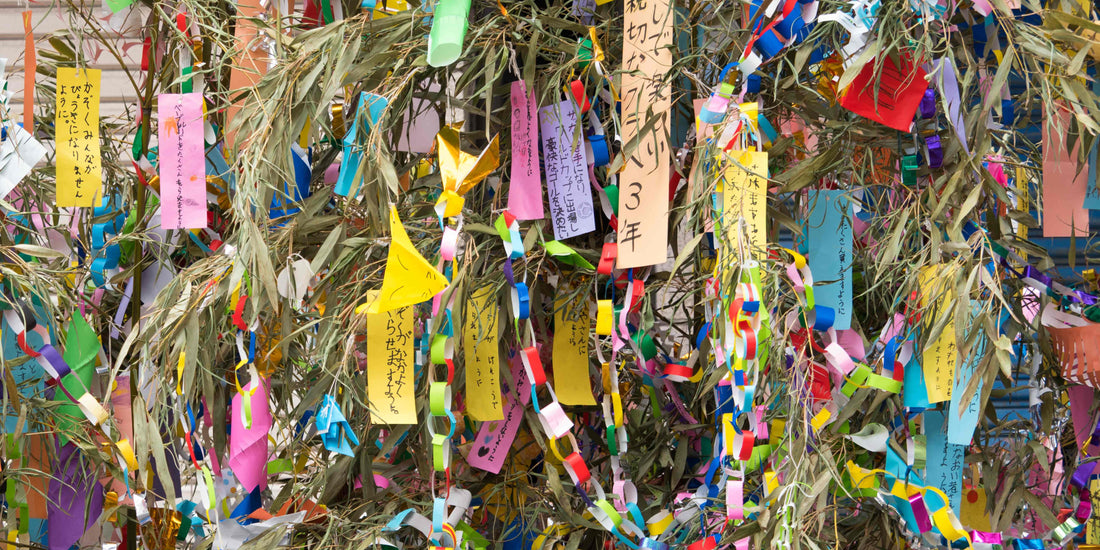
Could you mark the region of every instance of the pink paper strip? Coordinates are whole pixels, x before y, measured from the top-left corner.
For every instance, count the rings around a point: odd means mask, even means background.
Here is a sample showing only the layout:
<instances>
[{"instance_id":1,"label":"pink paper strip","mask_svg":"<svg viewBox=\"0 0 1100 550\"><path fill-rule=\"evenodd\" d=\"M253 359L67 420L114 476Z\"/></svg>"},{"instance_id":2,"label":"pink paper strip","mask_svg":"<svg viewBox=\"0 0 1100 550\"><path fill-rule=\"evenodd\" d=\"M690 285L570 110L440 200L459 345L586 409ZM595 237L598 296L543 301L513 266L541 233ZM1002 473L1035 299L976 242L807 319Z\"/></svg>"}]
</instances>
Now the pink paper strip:
<instances>
[{"instance_id":1,"label":"pink paper strip","mask_svg":"<svg viewBox=\"0 0 1100 550\"><path fill-rule=\"evenodd\" d=\"M251 406L252 424L250 429L246 429L243 423L242 394L238 393L232 398L230 445L228 464L246 491L250 492L258 486L262 489L266 488L267 480L266 472L267 452L267 440L272 424L272 417L269 410L267 381L263 381L256 389L257 381L252 381L245 389L246 393L256 387L251 397Z\"/></svg>"},{"instance_id":2,"label":"pink paper strip","mask_svg":"<svg viewBox=\"0 0 1100 550\"><path fill-rule=\"evenodd\" d=\"M1045 111L1042 139L1043 163L1042 169L1043 187L1042 221L1044 237L1085 237L1089 235L1089 212L1084 206L1088 171L1087 165L1079 170L1076 162L1080 141L1076 143L1072 153L1068 148L1067 137L1072 114L1068 109L1061 106L1055 112Z\"/></svg>"},{"instance_id":3,"label":"pink paper strip","mask_svg":"<svg viewBox=\"0 0 1100 550\"><path fill-rule=\"evenodd\" d=\"M1071 385L1066 388L1069 399L1071 418L1078 448L1084 448L1085 443L1091 435L1093 429L1096 425L1096 421L1090 413L1095 396L1095 390L1089 386L1081 385Z\"/></svg>"},{"instance_id":4,"label":"pink paper strip","mask_svg":"<svg viewBox=\"0 0 1100 550\"><path fill-rule=\"evenodd\" d=\"M517 354L513 359L511 373L517 387L515 391L506 394L504 405L504 420L482 423L474 443L466 457L468 465L495 474L499 473L524 417L524 409L530 399L530 383Z\"/></svg>"},{"instance_id":5,"label":"pink paper strip","mask_svg":"<svg viewBox=\"0 0 1100 550\"><path fill-rule=\"evenodd\" d=\"M162 229L199 229L207 227L207 218L204 146L204 126L202 114L202 95L197 93L184 94L160 94L158 109L159 173L162 210Z\"/></svg>"},{"instance_id":6,"label":"pink paper strip","mask_svg":"<svg viewBox=\"0 0 1100 550\"><path fill-rule=\"evenodd\" d=\"M538 112L533 90L529 91L524 81L520 80L511 84L511 134L512 150L511 181L508 200L508 210L519 220L544 219L544 214L537 141L538 137Z\"/></svg>"}]
</instances>

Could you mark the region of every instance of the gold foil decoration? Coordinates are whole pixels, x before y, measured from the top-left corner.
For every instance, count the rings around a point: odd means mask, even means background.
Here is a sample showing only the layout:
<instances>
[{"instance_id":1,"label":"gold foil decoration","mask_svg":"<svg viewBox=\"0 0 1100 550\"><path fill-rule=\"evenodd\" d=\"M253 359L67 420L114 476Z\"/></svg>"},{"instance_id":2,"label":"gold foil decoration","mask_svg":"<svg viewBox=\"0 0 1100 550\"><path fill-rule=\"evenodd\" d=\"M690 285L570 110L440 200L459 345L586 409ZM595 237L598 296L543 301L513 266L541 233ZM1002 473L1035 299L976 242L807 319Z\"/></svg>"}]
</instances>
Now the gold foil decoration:
<instances>
[{"instance_id":1,"label":"gold foil decoration","mask_svg":"<svg viewBox=\"0 0 1100 550\"><path fill-rule=\"evenodd\" d=\"M464 204L463 196L475 185L484 179L498 167L500 161L498 136L494 136L487 147L477 156L465 152L460 149L460 135L457 129L450 127L443 127L436 136L439 165L443 188L442 194L436 204L436 210L446 217L456 216L460 213Z\"/></svg>"}]
</instances>

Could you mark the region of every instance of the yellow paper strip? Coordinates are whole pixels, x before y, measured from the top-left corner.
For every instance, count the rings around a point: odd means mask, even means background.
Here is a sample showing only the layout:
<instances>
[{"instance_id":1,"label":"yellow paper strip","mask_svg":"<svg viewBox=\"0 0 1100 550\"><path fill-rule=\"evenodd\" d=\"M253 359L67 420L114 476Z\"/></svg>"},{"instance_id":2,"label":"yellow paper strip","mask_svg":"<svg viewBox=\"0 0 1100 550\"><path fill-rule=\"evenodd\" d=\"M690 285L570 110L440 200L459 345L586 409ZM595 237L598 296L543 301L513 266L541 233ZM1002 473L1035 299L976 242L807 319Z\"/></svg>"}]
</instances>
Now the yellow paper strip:
<instances>
[{"instance_id":1,"label":"yellow paper strip","mask_svg":"<svg viewBox=\"0 0 1100 550\"><path fill-rule=\"evenodd\" d=\"M747 257L751 251L759 249L763 255L766 251L766 216L768 156L766 152L748 151L732 152L733 158L748 170L731 162L726 165L723 193L723 207L722 222L727 241L723 245L730 247L724 255L723 266L738 261L742 254ZM746 223L743 231L741 219ZM742 236L747 233L747 243Z\"/></svg>"},{"instance_id":2,"label":"yellow paper strip","mask_svg":"<svg viewBox=\"0 0 1100 550\"><path fill-rule=\"evenodd\" d=\"M639 136L647 121L647 111L659 118L654 127L641 136L631 156L626 160L620 181L617 267L623 268L647 266L666 262L667 256L670 156L668 141L668 113L671 109L669 88L658 84L673 61L669 47L672 43L671 9L667 0L650 0L646 2L626 2L624 6L622 134L625 144Z\"/></svg>"},{"instance_id":3,"label":"yellow paper strip","mask_svg":"<svg viewBox=\"0 0 1100 550\"><path fill-rule=\"evenodd\" d=\"M589 369L589 353L588 349L589 319L587 304L584 300L577 300L571 304L560 298L555 305L555 311L553 349L553 371L554 385L559 401L566 405L596 405L592 390Z\"/></svg>"},{"instance_id":4,"label":"yellow paper strip","mask_svg":"<svg viewBox=\"0 0 1100 550\"><path fill-rule=\"evenodd\" d=\"M950 400L957 360L956 333L953 306L956 291L952 284L953 278L951 269L936 265L923 267L918 276L922 295L922 303L925 307L922 317L923 325L922 330L932 331L937 316L949 315L950 319L934 342L926 344L922 357L922 365L929 402L936 403Z\"/></svg>"},{"instance_id":5,"label":"yellow paper strip","mask_svg":"<svg viewBox=\"0 0 1100 550\"><path fill-rule=\"evenodd\" d=\"M465 362L466 397L467 413L474 419L480 421L495 421L504 419L501 398L499 364L498 315L499 309L496 294L490 285L473 291L466 303L465 321L463 333L463 342Z\"/></svg>"},{"instance_id":6,"label":"yellow paper strip","mask_svg":"<svg viewBox=\"0 0 1100 550\"><path fill-rule=\"evenodd\" d=\"M1100 517L1094 512L1086 523L1086 543L1094 545L1100 544ZM1092 479L1090 482L1090 492L1092 509L1096 510L1100 509L1100 479Z\"/></svg>"},{"instance_id":7,"label":"yellow paper strip","mask_svg":"<svg viewBox=\"0 0 1100 550\"><path fill-rule=\"evenodd\" d=\"M413 424L417 423L414 393L415 378L413 362L413 307L407 307L380 313L368 313L367 320L368 348L367 353L367 386L372 422L382 424ZM377 299L378 291L368 292L368 301Z\"/></svg>"},{"instance_id":8,"label":"yellow paper strip","mask_svg":"<svg viewBox=\"0 0 1100 550\"><path fill-rule=\"evenodd\" d=\"M100 88L101 72L96 69L59 68L57 74L56 115L56 199L58 207L93 207L101 189L102 179L99 127Z\"/></svg>"}]
</instances>

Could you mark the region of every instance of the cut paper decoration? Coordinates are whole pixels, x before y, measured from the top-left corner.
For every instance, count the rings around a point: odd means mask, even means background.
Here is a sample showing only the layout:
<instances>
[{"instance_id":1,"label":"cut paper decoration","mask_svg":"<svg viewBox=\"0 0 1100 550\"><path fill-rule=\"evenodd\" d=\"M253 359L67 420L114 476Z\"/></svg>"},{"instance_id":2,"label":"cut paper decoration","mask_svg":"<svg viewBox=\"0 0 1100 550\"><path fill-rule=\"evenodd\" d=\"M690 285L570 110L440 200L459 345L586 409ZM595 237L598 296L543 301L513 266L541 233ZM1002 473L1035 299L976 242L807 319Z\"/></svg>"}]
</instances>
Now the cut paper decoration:
<instances>
[{"instance_id":1,"label":"cut paper decoration","mask_svg":"<svg viewBox=\"0 0 1100 550\"><path fill-rule=\"evenodd\" d=\"M593 395L589 369L589 346L590 318L586 300L576 300L571 303L560 297L555 303L553 350L553 380L558 399L563 405L593 406L597 404Z\"/></svg>"},{"instance_id":2,"label":"cut paper decoration","mask_svg":"<svg viewBox=\"0 0 1100 550\"><path fill-rule=\"evenodd\" d=\"M528 90L525 82L520 79L511 84L511 134L512 154L508 203L508 209L518 220L529 220L542 219L545 215L542 197L541 176L538 149L538 113L537 104L533 90Z\"/></svg>"},{"instance_id":3,"label":"cut paper decoration","mask_svg":"<svg viewBox=\"0 0 1100 550\"><path fill-rule=\"evenodd\" d=\"M907 56L901 56L898 65L891 56L882 61L881 73L876 74L877 59L873 59L865 64L856 78L842 93L840 104L848 110L902 132L909 132L913 124L913 119L928 84L925 71L920 67L913 64Z\"/></svg>"},{"instance_id":4,"label":"cut paper decoration","mask_svg":"<svg viewBox=\"0 0 1100 550\"><path fill-rule=\"evenodd\" d=\"M295 304L304 300L307 294L310 281L314 275L309 261L302 258L289 262L278 275L276 281L276 288L280 295Z\"/></svg>"},{"instance_id":5,"label":"cut paper decoration","mask_svg":"<svg viewBox=\"0 0 1100 550\"><path fill-rule=\"evenodd\" d=\"M43 159L46 153L45 148L31 135L24 129L13 123L7 122L3 126L6 137L0 141L0 199L4 199L31 171L39 161Z\"/></svg>"},{"instance_id":6,"label":"cut paper decoration","mask_svg":"<svg viewBox=\"0 0 1100 550\"><path fill-rule=\"evenodd\" d=\"M1070 407L1071 419L1078 448L1084 449L1087 442L1097 424L1097 420L1091 412L1096 396L1096 390L1088 386L1077 384L1066 387Z\"/></svg>"},{"instance_id":7,"label":"cut paper decoration","mask_svg":"<svg viewBox=\"0 0 1100 550\"><path fill-rule=\"evenodd\" d=\"M990 518L987 508L987 498L985 489L980 487L969 487L964 490L961 500L961 511L959 519L965 527L971 530L987 532L991 530Z\"/></svg>"},{"instance_id":8,"label":"cut paper decoration","mask_svg":"<svg viewBox=\"0 0 1100 550\"><path fill-rule=\"evenodd\" d=\"M158 165L162 210L161 228L166 229L199 229L207 227L207 201L204 142L203 99L201 93L183 94L161 94L158 98L158 132L159 148Z\"/></svg>"},{"instance_id":9,"label":"cut paper decoration","mask_svg":"<svg viewBox=\"0 0 1100 550\"><path fill-rule=\"evenodd\" d=\"M558 241L547 241L541 244L548 253L559 261L565 264L590 270L595 269L593 265L570 247Z\"/></svg>"},{"instance_id":10,"label":"cut paper decoration","mask_svg":"<svg viewBox=\"0 0 1100 550\"><path fill-rule=\"evenodd\" d=\"M410 306L384 312L367 314L367 388L372 422L380 424L413 424L417 423L415 396L413 310ZM368 301L377 300L378 291L369 291Z\"/></svg>"},{"instance_id":11,"label":"cut paper decoration","mask_svg":"<svg viewBox=\"0 0 1100 550\"><path fill-rule=\"evenodd\" d=\"M848 436L853 442L867 450L873 452L886 452L889 435L885 427L880 424L869 424L855 434Z\"/></svg>"},{"instance_id":12,"label":"cut paper decoration","mask_svg":"<svg viewBox=\"0 0 1100 550\"><path fill-rule=\"evenodd\" d=\"M925 430L927 441L926 483L930 486L938 488L947 495L951 508L957 515L960 511L962 490L965 446L953 444L948 441L948 420L943 410L931 409L924 412ZM930 501L930 509L937 509Z\"/></svg>"},{"instance_id":13,"label":"cut paper decoration","mask_svg":"<svg viewBox=\"0 0 1100 550\"><path fill-rule=\"evenodd\" d=\"M101 71L96 69L63 68L57 69L56 120L56 199L58 207L89 207L96 206L102 184L99 116Z\"/></svg>"},{"instance_id":14,"label":"cut paper decoration","mask_svg":"<svg viewBox=\"0 0 1100 550\"><path fill-rule=\"evenodd\" d=\"M1100 324L1089 323L1082 326L1066 328L1045 327L1050 336L1052 346L1060 359L1062 376L1068 381L1088 386L1095 389L1100 387L1100 346L1095 345L1100 341Z\"/></svg>"},{"instance_id":15,"label":"cut paper decoration","mask_svg":"<svg viewBox=\"0 0 1100 550\"><path fill-rule=\"evenodd\" d=\"M432 26L429 34L427 48L427 59L430 66L437 67L447 66L458 60L462 52L463 44L468 25L468 18L471 0L440 0L434 6Z\"/></svg>"},{"instance_id":16,"label":"cut paper decoration","mask_svg":"<svg viewBox=\"0 0 1100 550\"><path fill-rule=\"evenodd\" d=\"M439 115L430 101L414 97L410 103L410 108L404 113L404 124L399 130L396 151L426 154L430 153L435 142L435 138L441 128ZM438 93L439 87L434 84L428 88L430 92Z\"/></svg>"},{"instance_id":17,"label":"cut paper decoration","mask_svg":"<svg viewBox=\"0 0 1100 550\"><path fill-rule=\"evenodd\" d=\"M467 463L472 467L496 474L500 472L524 418L524 410L531 397L531 386L518 355L512 358L511 376L517 387L512 391L505 390L504 421L486 422L482 423L475 440L466 456Z\"/></svg>"},{"instance_id":18,"label":"cut paper decoration","mask_svg":"<svg viewBox=\"0 0 1100 550\"><path fill-rule=\"evenodd\" d=\"M390 221L391 239L383 282L378 299L372 302L369 308L369 313L379 313L414 305L430 299L448 286L448 280L423 258L409 239L395 207L390 207Z\"/></svg>"},{"instance_id":19,"label":"cut paper decoration","mask_svg":"<svg viewBox=\"0 0 1100 550\"><path fill-rule=\"evenodd\" d=\"M226 128L225 143L228 150L236 150L240 144L236 143L236 128L241 124L233 122L236 115L249 98L247 92L253 89L268 71L270 60L267 52L263 47L257 22L266 15L266 2L259 0L239 0L236 4L237 17L234 33L234 50L236 57L231 65L229 89L230 97L236 98L226 111L225 124ZM125 3L133 0L120 0Z\"/></svg>"},{"instance_id":20,"label":"cut paper decoration","mask_svg":"<svg viewBox=\"0 0 1100 550\"><path fill-rule=\"evenodd\" d=\"M80 313L74 313L66 329L65 349L62 357L71 370L69 374L61 373L61 383L64 390L55 393L54 400L65 404L58 407L56 416L58 429L61 434L70 433L86 417L79 404L80 398L90 390L96 361L101 345L96 333ZM62 445L67 444L69 439L62 434L59 439Z\"/></svg>"},{"instance_id":21,"label":"cut paper decoration","mask_svg":"<svg viewBox=\"0 0 1100 550\"><path fill-rule=\"evenodd\" d=\"M268 455L267 443L273 420L269 410L268 383L257 376L242 390L232 397L231 424L228 465L248 493L259 487L262 491L267 485L266 466ZM244 399L250 400L249 412L251 416L251 425L246 428Z\"/></svg>"},{"instance_id":22,"label":"cut paper decoration","mask_svg":"<svg viewBox=\"0 0 1100 550\"><path fill-rule=\"evenodd\" d=\"M475 156L460 150L460 134L455 128L448 126L440 130L436 138L439 157L439 168L443 186L443 191L436 205L437 213L445 217L452 217L460 214L464 203L463 196L475 185L484 179L499 166L499 143L498 136L494 136L488 145L479 155Z\"/></svg>"},{"instance_id":23,"label":"cut paper decoration","mask_svg":"<svg viewBox=\"0 0 1100 550\"><path fill-rule=\"evenodd\" d=\"M363 158L363 141L359 136L359 121L360 117L364 118L366 125L365 132L369 133L381 118L382 114L388 105L388 100L381 96L365 92L360 95L358 108L342 142L343 150L343 157L340 167L338 179L334 191L338 195L348 197L354 197L358 194L359 186L356 180Z\"/></svg>"},{"instance_id":24,"label":"cut paper decoration","mask_svg":"<svg viewBox=\"0 0 1100 550\"><path fill-rule=\"evenodd\" d=\"M623 62L621 116L622 139L624 144L635 143L632 151L627 144L622 150L624 167L620 175L617 239L618 251L617 265L621 268L641 267L663 263L667 260L670 157L668 138L671 103L669 85L662 83L665 73L672 65L673 28L671 19L672 9L667 0L650 0L646 2L628 2L624 3ZM646 129L648 116L659 117L652 129Z\"/></svg>"},{"instance_id":25,"label":"cut paper decoration","mask_svg":"<svg viewBox=\"0 0 1100 550\"><path fill-rule=\"evenodd\" d=\"M576 108L572 100L566 100L560 103L542 108L539 112L540 135L542 143L543 161L546 170L547 194L555 240L562 240L595 231L595 214L590 186L583 136L576 135L578 121Z\"/></svg>"},{"instance_id":26,"label":"cut paper decoration","mask_svg":"<svg viewBox=\"0 0 1100 550\"><path fill-rule=\"evenodd\" d=\"M1043 198L1042 209L1043 237L1087 237L1089 233L1089 212L1085 207L1086 187L1092 184L1086 181L1089 172L1087 168L1079 170L1076 162L1081 140L1077 140L1071 152L1068 146L1068 136L1072 112L1062 105L1053 112L1046 110L1042 127L1042 194Z\"/></svg>"},{"instance_id":27,"label":"cut paper decoration","mask_svg":"<svg viewBox=\"0 0 1100 550\"><path fill-rule=\"evenodd\" d=\"M951 315L935 342L926 343L921 362L924 377L926 384L928 401L933 404L948 401L951 397L955 370L957 361L956 334L954 315ZM934 319L936 315L944 315L949 309L954 307L956 291L954 287L944 283L954 279L945 271L954 267L926 266L918 274L923 305L927 312L921 316L925 319ZM927 322L922 325L922 331L932 331L933 327Z\"/></svg>"},{"instance_id":28,"label":"cut paper decoration","mask_svg":"<svg viewBox=\"0 0 1100 550\"><path fill-rule=\"evenodd\" d=\"M53 478L50 482L47 503L47 512L49 524L49 550L67 550L75 544L85 532L98 522L103 508L104 492L90 466L77 446L71 442L60 446L54 459Z\"/></svg>"},{"instance_id":29,"label":"cut paper decoration","mask_svg":"<svg viewBox=\"0 0 1100 550\"><path fill-rule=\"evenodd\" d=\"M357 446L360 442L342 412L339 406L331 395L325 394L315 419L317 434L320 435L325 448L332 452L348 456L355 456L351 446Z\"/></svg>"},{"instance_id":30,"label":"cut paper decoration","mask_svg":"<svg viewBox=\"0 0 1100 550\"><path fill-rule=\"evenodd\" d=\"M853 290L852 285L853 243L851 203L845 190L814 190L809 193L808 202L810 210L806 224L808 258L811 271L815 280L814 295L816 303L833 308L835 317L833 327L838 330L847 330L851 328Z\"/></svg>"},{"instance_id":31,"label":"cut paper decoration","mask_svg":"<svg viewBox=\"0 0 1100 550\"><path fill-rule=\"evenodd\" d=\"M723 228L725 237L721 247L724 252L723 265L728 266L739 261L744 256L758 257L767 247L767 193L768 153L747 150L733 152L729 155L737 162L727 162L722 189L723 210L720 222Z\"/></svg>"},{"instance_id":32,"label":"cut paper decoration","mask_svg":"<svg viewBox=\"0 0 1100 550\"><path fill-rule=\"evenodd\" d=\"M978 368L986 348L986 336L982 333L973 344L966 361L960 361L957 370L951 395L948 416L948 443L963 445L969 445L980 418L980 405L984 381L979 379L976 390L966 403L962 401L965 392L972 379L978 374ZM972 315L980 310L981 304L976 302L972 302Z\"/></svg>"},{"instance_id":33,"label":"cut paper decoration","mask_svg":"<svg viewBox=\"0 0 1100 550\"><path fill-rule=\"evenodd\" d=\"M498 323L499 305L493 286L485 286L471 293L466 303L465 312L466 321L463 330L463 343L465 363L467 412L475 421L495 421L504 419L501 400L499 362L499 351L500 347Z\"/></svg>"}]
</instances>

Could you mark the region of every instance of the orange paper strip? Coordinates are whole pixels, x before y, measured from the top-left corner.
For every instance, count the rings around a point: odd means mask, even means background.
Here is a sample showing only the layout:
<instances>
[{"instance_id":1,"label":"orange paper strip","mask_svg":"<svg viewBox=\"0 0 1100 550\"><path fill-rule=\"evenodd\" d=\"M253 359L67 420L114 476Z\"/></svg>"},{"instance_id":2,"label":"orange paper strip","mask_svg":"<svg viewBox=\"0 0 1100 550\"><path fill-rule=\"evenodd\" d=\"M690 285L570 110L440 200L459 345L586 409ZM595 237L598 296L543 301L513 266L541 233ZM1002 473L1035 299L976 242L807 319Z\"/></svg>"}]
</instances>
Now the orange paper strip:
<instances>
[{"instance_id":1,"label":"orange paper strip","mask_svg":"<svg viewBox=\"0 0 1100 550\"><path fill-rule=\"evenodd\" d=\"M1080 144L1078 139L1071 153L1068 148L1068 132L1072 115L1068 108L1060 106L1055 113L1045 111L1042 139L1043 160L1042 171L1042 186L1043 202L1042 220L1044 237L1085 237L1089 236L1088 211L1084 206L1088 171L1087 165L1078 168L1077 161Z\"/></svg>"},{"instance_id":2,"label":"orange paper strip","mask_svg":"<svg viewBox=\"0 0 1100 550\"><path fill-rule=\"evenodd\" d=\"M667 0L652 0L647 3L627 2L624 6L622 133L624 143L640 138L621 174L617 240L619 254L616 267L623 268L647 266L666 262L667 256L670 156L668 144L668 113L671 107L668 87L658 84L672 62L669 46L672 42L671 11ZM639 136L647 120L647 113L660 118L651 130Z\"/></svg>"}]
</instances>

